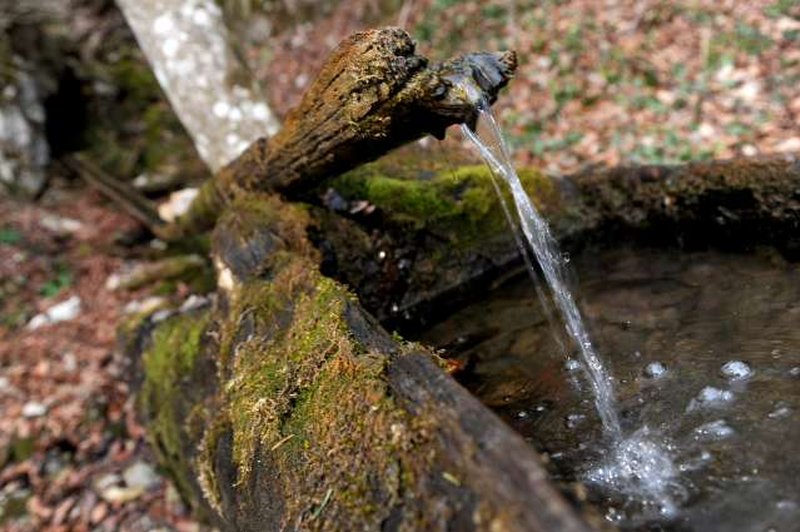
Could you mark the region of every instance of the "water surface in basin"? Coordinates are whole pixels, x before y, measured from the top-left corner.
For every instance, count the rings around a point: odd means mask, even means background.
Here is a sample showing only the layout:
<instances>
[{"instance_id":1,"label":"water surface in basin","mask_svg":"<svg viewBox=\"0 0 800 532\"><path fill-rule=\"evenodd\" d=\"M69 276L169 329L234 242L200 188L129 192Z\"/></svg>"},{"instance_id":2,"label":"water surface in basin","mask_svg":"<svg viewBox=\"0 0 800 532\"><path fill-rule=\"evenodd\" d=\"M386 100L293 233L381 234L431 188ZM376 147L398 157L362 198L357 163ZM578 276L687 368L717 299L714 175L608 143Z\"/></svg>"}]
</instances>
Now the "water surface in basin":
<instances>
[{"instance_id":1,"label":"water surface in basin","mask_svg":"<svg viewBox=\"0 0 800 532\"><path fill-rule=\"evenodd\" d=\"M574 488L576 480L587 488L588 499L599 506L608 520L624 528L691 530L798 530L800 519L800 268L768 252L751 255L636 249L587 252L572 261L581 283L573 283L596 343L614 375L624 431L630 446L610 448L592 401L588 382L575 358L554 335L560 334L545 318L530 281L524 276L495 291L490 300L472 305L426 332L422 340L444 348L448 356L459 358L467 365L460 380L546 455L555 479ZM658 485L636 485L641 468L662 469ZM648 444L667 450L669 461L647 451ZM667 497L673 507L652 503Z\"/></svg>"}]
</instances>

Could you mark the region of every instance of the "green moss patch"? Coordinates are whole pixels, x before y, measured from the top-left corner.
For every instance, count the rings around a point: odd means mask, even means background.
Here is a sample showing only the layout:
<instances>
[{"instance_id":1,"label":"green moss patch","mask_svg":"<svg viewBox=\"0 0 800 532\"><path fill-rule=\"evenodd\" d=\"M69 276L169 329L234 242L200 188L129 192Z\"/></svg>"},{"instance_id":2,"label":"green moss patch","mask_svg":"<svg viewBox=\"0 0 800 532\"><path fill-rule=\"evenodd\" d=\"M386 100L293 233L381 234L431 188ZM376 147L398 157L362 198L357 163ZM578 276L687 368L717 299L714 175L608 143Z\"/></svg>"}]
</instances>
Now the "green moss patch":
<instances>
[{"instance_id":1,"label":"green moss patch","mask_svg":"<svg viewBox=\"0 0 800 532\"><path fill-rule=\"evenodd\" d=\"M211 314L207 312L175 316L164 321L153 332L151 345L143 354L144 381L139 398L141 409L149 424L149 437L161 463L176 481L179 491L187 500L191 500L192 489L188 480L192 477L190 460L185 448L184 434L187 413L194 407L188 401L187 387L192 387L192 375L204 341L204 336Z\"/></svg>"},{"instance_id":2,"label":"green moss patch","mask_svg":"<svg viewBox=\"0 0 800 532\"><path fill-rule=\"evenodd\" d=\"M505 221L490 171L483 165L464 166L448 171L441 171L430 176L416 179L402 173L386 173L380 161L340 176L332 182L332 186L348 200L365 200L377 207L394 223L420 230L424 229L451 237L455 241L468 242L485 235L502 230L505 226ZM523 185L536 203L551 208L557 203L558 196L552 179L531 168L526 168L518 171ZM506 201L512 200L502 184L500 188Z\"/></svg>"}]
</instances>

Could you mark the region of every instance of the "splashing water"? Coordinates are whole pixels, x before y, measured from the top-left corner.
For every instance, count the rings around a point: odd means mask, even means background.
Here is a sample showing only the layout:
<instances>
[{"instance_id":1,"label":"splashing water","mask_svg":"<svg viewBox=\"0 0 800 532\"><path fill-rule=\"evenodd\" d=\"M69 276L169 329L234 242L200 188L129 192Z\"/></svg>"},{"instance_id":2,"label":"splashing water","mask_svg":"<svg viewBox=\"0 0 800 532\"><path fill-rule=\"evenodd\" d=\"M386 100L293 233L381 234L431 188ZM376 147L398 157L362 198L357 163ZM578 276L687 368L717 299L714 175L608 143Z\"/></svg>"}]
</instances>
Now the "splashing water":
<instances>
[{"instance_id":1,"label":"splashing water","mask_svg":"<svg viewBox=\"0 0 800 532\"><path fill-rule=\"evenodd\" d=\"M622 436L619 419L616 411L612 381L591 341L576 303L567 285L562 256L546 222L531 202L511 162L510 156L501 132L487 104L479 101L477 108L480 116L488 126L489 139L486 143L468 126L462 125L463 134L469 138L492 169L504 179L510 188L516 206L521 228L538 261L544 276L553 293L555 303L564 318L567 331L576 342L594 394L598 412L604 428L612 438L618 439Z\"/></svg>"},{"instance_id":2,"label":"splashing water","mask_svg":"<svg viewBox=\"0 0 800 532\"><path fill-rule=\"evenodd\" d=\"M565 261L547 223L531 202L513 166L505 140L488 104L472 86L464 85L464 94L475 104L479 122L485 123L485 134L480 135L466 124L461 126L462 132L472 143L495 175L500 176L509 186L519 219L519 226L514 221L495 181L495 185L505 214L530 273L535 279L536 273L528 255L528 249L534 254L552 294L554 303L564 320L566 331L578 347L582 366L589 380L598 414L611 444L610 452L604 463L589 471L585 479L591 483L601 484L639 500L663 517L674 515L676 509L670 493L675 491L677 473L668 454L644 426L626 438L623 434L617 410L612 380L590 338L577 305L566 281ZM546 299L537 287L537 292L547 312ZM517 233L519 227L529 247L527 248Z\"/></svg>"}]
</instances>

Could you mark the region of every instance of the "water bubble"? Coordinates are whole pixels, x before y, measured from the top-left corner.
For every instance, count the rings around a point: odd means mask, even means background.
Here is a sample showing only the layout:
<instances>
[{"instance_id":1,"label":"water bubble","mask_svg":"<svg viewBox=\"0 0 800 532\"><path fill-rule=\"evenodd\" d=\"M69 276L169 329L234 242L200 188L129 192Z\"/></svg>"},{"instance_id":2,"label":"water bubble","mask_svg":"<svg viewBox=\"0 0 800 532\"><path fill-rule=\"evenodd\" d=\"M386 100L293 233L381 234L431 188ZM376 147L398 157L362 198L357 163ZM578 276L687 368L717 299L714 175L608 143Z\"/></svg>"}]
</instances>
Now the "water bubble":
<instances>
[{"instance_id":1,"label":"water bubble","mask_svg":"<svg viewBox=\"0 0 800 532\"><path fill-rule=\"evenodd\" d=\"M644 373L647 377L656 379L664 376L667 372L667 368L663 363L656 361L657 362L652 362L647 365L644 370Z\"/></svg>"},{"instance_id":2,"label":"water bubble","mask_svg":"<svg viewBox=\"0 0 800 532\"><path fill-rule=\"evenodd\" d=\"M798 503L794 501L790 500L780 500L775 503L776 508L780 510L796 510L798 507Z\"/></svg>"},{"instance_id":3,"label":"water bubble","mask_svg":"<svg viewBox=\"0 0 800 532\"><path fill-rule=\"evenodd\" d=\"M768 418L773 419L778 419L786 417L791 414L792 410L788 405L782 402L779 402L772 411L768 414Z\"/></svg>"},{"instance_id":4,"label":"water bubble","mask_svg":"<svg viewBox=\"0 0 800 532\"><path fill-rule=\"evenodd\" d=\"M679 466L679 471L684 472L691 471L700 469L706 465L707 463L711 461L712 457L711 453L704 449L699 455L688 459L688 460Z\"/></svg>"},{"instance_id":5,"label":"water bubble","mask_svg":"<svg viewBox=\"0 0 800 532\"><path fill-rule=\"evenodd\" d=\"M709 439L716 440L725 438L733 435L735 431L727 424L725 420L720 419L715 421L709 422L699 426L695 430L695 437L699 439Z\"/></svg>"},{"instance_id":6,"label":"water bubble","mask_svg":"<svg viewBox=\"0 0 800 532\"><path fill-rule=\"evenodd\" d=\"M565 264L568 264L571 260L569 253L563 253L562 255L562 259Z\"/></svg>"},{"instance_id":7,"label":"water bubble","mask_svg":"<svg viewBox=\"0 0 800 532\"><path fill-rule=\"evenodd\" d=\"M575 359L568 359L565 363L565 368L570 372L579 370L581 367L581 365L579 361Z\"/></svg>"},{"instance_id":8,"label":"water bubble","mask_svg":"<svg viewBox=\"0 0 800 532\"><path fill-rule=\"evenodd\" d=\"M732 401L734 397L733 393L727 390L723 390L709 386L705 386L700 392L697 397L691 400L687 408L687 412L703 406L715 407L723 405Z\"/></svg>"},{"instance_id":9,"label":"water bubble","mask_svg":"<svg viewBox=\"0 0 800 532\"><path fill-rule=\"evenodd\" d=\"M520 419L526 419L528 416L529 415L527 411L522 410L517 413L517 418Z\"/></svg>"},{"instance_id":10,"label":"water bubble","mask_svg":"<svg viewBox=\"0 0 800 532\"><path fill-rule=\"evenodd\" d=\"M792 376L800 376L800 366L795 366L789 370L789 374Z\"/></svg>"},{"instance_id":11,"label":"water bubble","mask_svg":"<svg viewBox=\"0 0 800 532\"><path fill-rule=\"evenodd\" d=\"M734 360L724 363L720 370L722 374L731 380L739 380L749 378L753 372L750 366L745 362Z\"/></svg>"}]
</instances>

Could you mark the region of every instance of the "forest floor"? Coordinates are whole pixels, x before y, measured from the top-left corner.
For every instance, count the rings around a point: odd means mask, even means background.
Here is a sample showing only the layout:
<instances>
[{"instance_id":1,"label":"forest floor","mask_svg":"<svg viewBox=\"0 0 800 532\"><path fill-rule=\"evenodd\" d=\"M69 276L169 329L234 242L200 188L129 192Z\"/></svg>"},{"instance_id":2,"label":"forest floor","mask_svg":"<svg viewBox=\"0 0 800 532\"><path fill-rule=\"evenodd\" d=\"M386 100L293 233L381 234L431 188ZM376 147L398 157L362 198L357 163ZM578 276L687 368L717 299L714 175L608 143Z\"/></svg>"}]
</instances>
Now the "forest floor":
<instances>
[{"instance_id":1,"label":"forest floor","mask_svg":"<svg viewBox=\"0 0 800 532\"><path fill-rule=\"evenodd\" d=\"M434 58L479 49L516 49L520 58L519 74L499 100L498 112L521 164L533 164L553 173L575 172L591 164L659 163L800 150L800 6L791 0L739 2L730 0L686 2L628 1L598 3L590 0L473 2L422 0L399 2L390 17L378 1L344 0L301 20L290 13L284 29L258 32L249 27L249 40L240 44L255 73L265 84L270 102L282 116L296 103L327 53L346 35L368 26L389 22L407 27L419 42L421 52ZM129 365L116 350L116 325L128 306L145 302L155 289L113 290L108 279L142 260L145 251L125 245L125 236L136 232L136 223L95 192L86 193L80 184L55 181L39 202L31 203L0 199L0 526L9 530L151 530L157 528L192 530L197 528L170 483L159 474L134 412L134 401L127 380ZM31 328L35 316L64 301L81 302L73 319ZM189 285L173 284L166 297L176 302L192 293Z\"/></svg>"}]
</instances>

